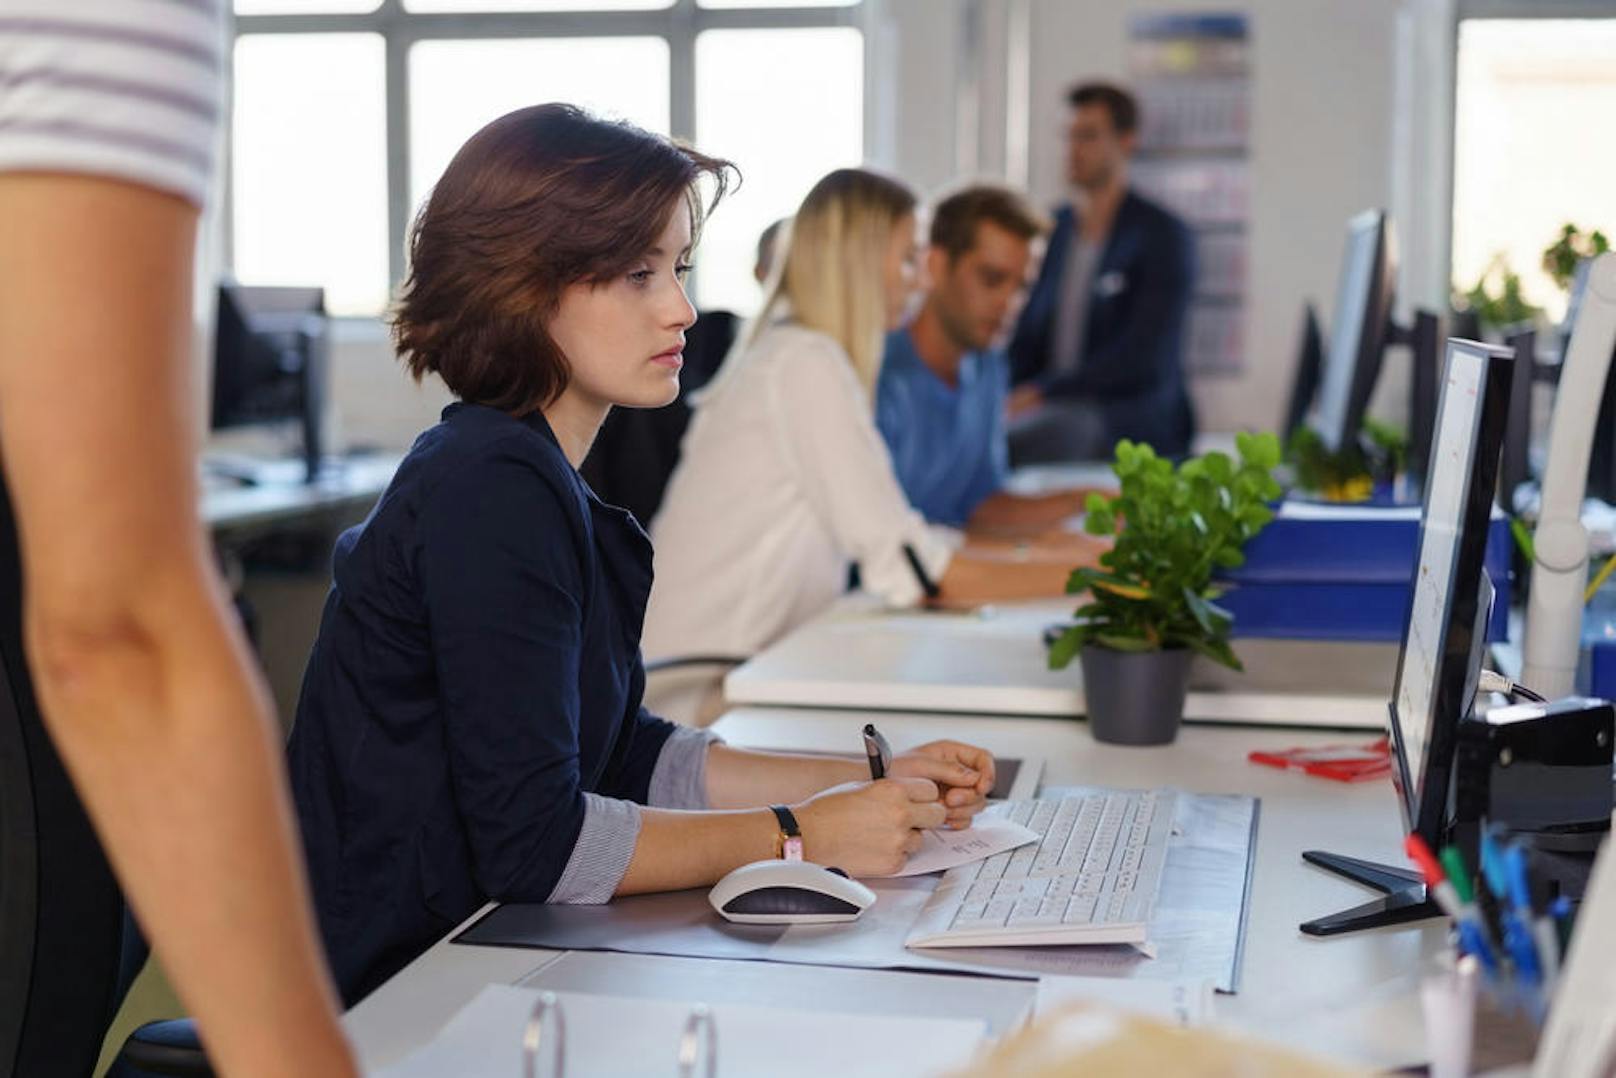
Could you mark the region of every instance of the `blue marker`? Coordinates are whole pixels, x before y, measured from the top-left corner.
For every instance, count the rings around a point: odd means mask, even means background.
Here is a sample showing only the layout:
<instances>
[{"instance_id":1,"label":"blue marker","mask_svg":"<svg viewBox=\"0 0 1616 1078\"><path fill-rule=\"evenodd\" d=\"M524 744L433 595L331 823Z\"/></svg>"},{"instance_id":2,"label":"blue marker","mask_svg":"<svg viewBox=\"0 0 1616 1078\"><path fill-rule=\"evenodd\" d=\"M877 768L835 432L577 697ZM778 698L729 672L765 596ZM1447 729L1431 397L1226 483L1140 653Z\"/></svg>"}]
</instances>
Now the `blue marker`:
<instances>
[{"instance_id":1,"label":"blue marker","mask_svg":"<svg viewBox=\"0 0 1616 1078\"><path fill-rule=\"evenodd\" d=\"M1573 903L1569 897L1562 895L1551 904L1549 912L1555 923L1562 957L1568 951L1572 932L1572 925Z\"/></svg>"},{"instance_id":2,"label":"blue marker","mask_svg":"<svg viewBox=\"0 0 1616 1078\"><path fill-rule=\"evenodd\" d=\"M1495 824L1482 830L1480 838L1480 859L1482 876L1494 897L1502 902L1508 895L1507 875L1503 867L1502 851L1494 838Z\"/></svg>"},{"instance_id":3,"label":"blue marker","mask_svg":"<svg viewBox=\"0 0 1616 1078\"><path fill-rule=\"evenodd\" d=\"M1534 929L1524 851L1520 846L1513 844L1502 852L1501 861L1513 907L1504 913L1504 941L1524 990L1527 1007L1535 1020L1540 1020L1545 1010L1545 969L1534 939Z\"/></svg>"},{"instance_id":4,"label":"blue marker","mask_svg":"<svg viewBox=\"0 0 1616 1078\"><path fill-rule=\"evenodd\" d=\"M1464 953L1476 956L1483 968L1485 974L1490 981L1495 980L1499 973L1499 963L1491 947L1487 942L1478 922L1466 918L1457 922L1460 945Z\"/></svg>"}]
</instances>

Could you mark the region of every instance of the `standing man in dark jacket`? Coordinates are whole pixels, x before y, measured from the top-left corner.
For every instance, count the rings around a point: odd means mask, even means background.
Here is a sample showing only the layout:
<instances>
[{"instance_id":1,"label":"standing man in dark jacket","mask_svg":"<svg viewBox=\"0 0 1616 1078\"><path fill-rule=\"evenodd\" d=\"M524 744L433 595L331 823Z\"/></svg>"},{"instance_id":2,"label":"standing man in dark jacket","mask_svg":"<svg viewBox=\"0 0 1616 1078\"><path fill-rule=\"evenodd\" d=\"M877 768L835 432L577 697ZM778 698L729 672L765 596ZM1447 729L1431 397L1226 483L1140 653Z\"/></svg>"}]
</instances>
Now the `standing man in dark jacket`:
<instances>
[{"instance_id":1,"label":"standing man in dark jacket","mask_svg":"<svg viewBox=\"0 0 1616 1078\"><path fill-rule=\"evenodd\" d=\"M1047 256L1011 339L1010 355L1016 387L1010 395L1011 457L1015 464L1107 457L1122 437L1150 444L1162 455L1181 456L1188 453L1196 426L1183 371L1183 344L1194 277L1193 243L1188 227L1170 211L1129 189L1128 164L1137 142L1138 106L1131 94L1111 84L1085 83L1069 92L1067 174L1075 199L1057 210Z\"/></svg>"}]
</instances>

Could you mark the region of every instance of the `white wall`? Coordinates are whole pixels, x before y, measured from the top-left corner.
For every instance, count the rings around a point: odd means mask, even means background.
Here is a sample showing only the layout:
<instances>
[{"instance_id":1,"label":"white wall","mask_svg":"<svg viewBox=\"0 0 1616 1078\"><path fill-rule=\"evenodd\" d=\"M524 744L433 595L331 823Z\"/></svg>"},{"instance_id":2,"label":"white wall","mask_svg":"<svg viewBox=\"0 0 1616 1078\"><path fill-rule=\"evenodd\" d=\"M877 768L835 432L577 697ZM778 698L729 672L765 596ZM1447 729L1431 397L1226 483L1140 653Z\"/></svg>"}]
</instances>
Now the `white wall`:
<instances>
[{"instance_id":1,"label":"white wall","mask_svg":"<svg viewBox=\"0 0 1616 1078\"><path fill-rule=\"evenodd\" d=\"M1330 317L1346 219L1363 207L1384 206L1425 220L1399 220L1405 254L1404 294L1427 304L1444 300L1447 222L1428 219L1448 204L1447 175L1441 168L1452 137L1444 126L1451 0L1105 0L868 0L867 119L868 159L930 192L956 179L961 166L978 175L1015 175L1024 166L1033 195L1049 204L1061 198L1061 120L1065 88L1082 77L1126 77L1127 20L1136 12L1243 10L1250 15L1252 42L1252 208L1246 364L1240 375L1200 377L1194 387L1204 430L1267 428L1278 422L1289 388L1302 303L1310 298ZM432 421L447 396L439 385L419 390L401 373L380 327L349 326L340 335L333 362L337 430L350 441L403 446ZM1405 363L1396 357L1388 363L1375 411L1400 417ZM1024 163L1014 159L1019 138L1005 126L1019 90L1030 104ZM1027 18L1026 86L1014 86L1017 8ZM975 121L960 109L961 87L974 87ZM1399 99L1419 106L1399 117Z\"/></svg>"},{"instance_id":2,"label":"white wall","mask_svg":"<svg viewBox=\"0 0 1616 1078\"><path fill-rule=\"evenodd\" d=\"M1090 75L1125 79L1128 19L1137 12L1244 10L1250 17L1252 78L1251 209L1245 366L1238 376L1203 376L1193 384L1203 429L1273 428L1279 422L1289 390L1302 304L1312 298L1330 318L1347 217L1364 208L1390 204L1397 0L1247 0L1239 5L1217 0L1125 0L1033 0L1030 185L1047 202L1062 197L1060 128L1065 88ZM1388 388L1401 372L1395 363L1388 368Z\"/></svg>"},{"instance_id":3,"label":"white wall","mask_svg":"<svg viewBox=\"0 0 1616 1078\"><path fill-rule=\"evenodd\" d=\"M454 398L435 375L417 386L396 357L384 327L378 322L344 320L339 322L333 339L330 369L330 396L333 403L332 430L335 445L406 449L417 435L436 422L442 409Z\"/></svg>"}]
</instances>

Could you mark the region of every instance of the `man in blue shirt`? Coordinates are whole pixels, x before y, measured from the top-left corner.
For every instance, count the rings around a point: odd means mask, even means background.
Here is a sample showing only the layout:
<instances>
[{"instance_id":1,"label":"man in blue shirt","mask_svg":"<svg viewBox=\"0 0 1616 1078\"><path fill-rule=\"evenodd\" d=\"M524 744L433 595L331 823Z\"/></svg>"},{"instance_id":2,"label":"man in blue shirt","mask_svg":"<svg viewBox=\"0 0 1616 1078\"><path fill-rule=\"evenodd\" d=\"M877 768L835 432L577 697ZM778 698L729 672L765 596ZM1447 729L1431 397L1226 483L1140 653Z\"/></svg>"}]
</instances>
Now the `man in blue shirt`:
<instances>
[{"instance_id":1,"label":"man in blue shirt","mask_svg":"<svg viewBox=\"0 0 1616 1078\"><path fill-rule=\"evenodd\" d=\"M1046 531L1081 510L1086 490L1020 498L1003 491L1008 472L1006 406L1009 389L1009 366L998 344L1027 282L1036 243L1048 228L1045 219L1019 193L995 185L973 185L942 199L933 212L926 266L930 288L914 320L888 336L877 395L877 423L891 454L896 474L912 505L930 521L984 533L1024 536Z\"/></svg>"}]
</instances>

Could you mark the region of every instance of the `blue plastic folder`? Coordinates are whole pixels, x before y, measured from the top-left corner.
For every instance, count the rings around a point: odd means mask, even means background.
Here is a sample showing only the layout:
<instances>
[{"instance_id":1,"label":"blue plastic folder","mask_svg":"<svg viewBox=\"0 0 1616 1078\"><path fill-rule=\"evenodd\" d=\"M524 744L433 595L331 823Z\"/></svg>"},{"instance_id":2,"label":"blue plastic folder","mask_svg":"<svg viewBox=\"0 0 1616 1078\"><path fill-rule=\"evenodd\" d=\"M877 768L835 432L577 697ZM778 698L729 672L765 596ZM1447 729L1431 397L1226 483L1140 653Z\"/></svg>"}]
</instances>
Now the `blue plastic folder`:
<instances>
[{"instance_id":1,"label":"blue plastic folder","mask_svg":"<svg viewBox=\"0 0 1616 1078\"><path fill-rule=\"evenodd\" d=\"M1286 501L1280 505L1278 517L1246 546L1246 564L1219 576L1228 589L1218 602L1234 615L1234 637L1326 640L1394 643L1400 640L1407 613L1418 546L1420 507L1327 505ZM1496 593L1488 629L1489 640L1507 638L1511 544L1506 518L1495 509L1489 530L1485 566Z\"/></svg>"}]
</instances>

